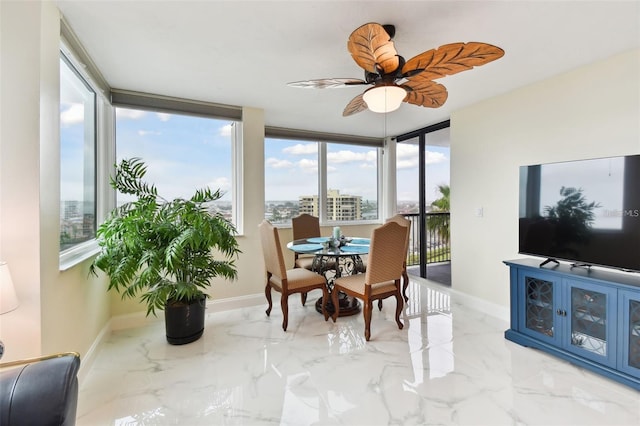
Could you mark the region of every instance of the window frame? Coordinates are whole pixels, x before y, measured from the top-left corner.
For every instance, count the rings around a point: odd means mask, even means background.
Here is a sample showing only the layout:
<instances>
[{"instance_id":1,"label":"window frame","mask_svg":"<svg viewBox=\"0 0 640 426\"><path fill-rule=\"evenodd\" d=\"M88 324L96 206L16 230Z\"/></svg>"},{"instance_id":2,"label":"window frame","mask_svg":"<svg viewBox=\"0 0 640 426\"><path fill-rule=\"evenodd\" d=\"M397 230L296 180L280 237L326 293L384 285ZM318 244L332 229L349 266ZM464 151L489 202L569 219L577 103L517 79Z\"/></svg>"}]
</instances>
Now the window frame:
<instances>
[{"instance_id":1,"label":"window frame","mask_svg":"<svg viewBox=\"0 0 640 426\"><path fill-rule=\"evenodd\" d=\"M162 113L216 120L226 120L231 123L232 129L230 137L231 149L231 188L232 220L238 235L242 235L243 231L243 182L242 175L243 153L242 121L235 112L235 108L229 107L230 114L225 116L214 112L226 108L220 105L166 97L157 95L119 91L112 91L112 97L114 117L116 108L123 108L156 113ZM114 134L113 142L115 159L118 144L117 135ZM114 206L117 201L117 194L113 189ZM115 129L117 119L114 119L114 129Z\"/></svg>"},{"instance_id":2,"label":"window frame","mask_svg":"<svg viewBox=\"0 0 640 426\"><path fill-rule=\"evenodd\" d=\"M64 60L72 70L94 93L94 157L93 161L94 173L95 231L116 202L109 200L109 187L108 183L109 169L114 157L109 143L112 133L109 127L112 123L113 111L108 100L105 95L105 91L103 85L99 83L101 76L96 77L88 71L82 60L65 37L61 37L59 52L60 60ZM59 271L65 271L93 256L99 251L99 246L94 234L94 238L61 251L59 245ZM60 235L60 216L58 220L58 235ZM63 201L58 196L60 205ZM60 215L60 207L57 212Z\"/></svg>"},{"instance_id":3,"label":"window frame","mask_svg":"<svg viewBox=\"0 0 640 426\"><path fill-rule=\"evenodd\" d=\"M376 224L381 223L384 209L384 193L382 185L384 177L383 157L385 153L381 140L373 138L369 139L351 137L342 135L330 135L318 133L318 137L313 137L313 132L298 133L294 130L282 129L273 130L266 127L265 136L265 144L269 143L269 140L284 140L288 139L300 143L318 143L318 194L318 215L321 226L343 226ZM364 146L376 150L376 175L377 219L347 220L329 220L327 212L328 199L327 194L328 185L327 180L328 176L327 171L328 164L327 157L327 144L339 144L357 146ZM292 223L279 223L278 226L284 228L290 228Z\"/></svg>"}]
</instances>

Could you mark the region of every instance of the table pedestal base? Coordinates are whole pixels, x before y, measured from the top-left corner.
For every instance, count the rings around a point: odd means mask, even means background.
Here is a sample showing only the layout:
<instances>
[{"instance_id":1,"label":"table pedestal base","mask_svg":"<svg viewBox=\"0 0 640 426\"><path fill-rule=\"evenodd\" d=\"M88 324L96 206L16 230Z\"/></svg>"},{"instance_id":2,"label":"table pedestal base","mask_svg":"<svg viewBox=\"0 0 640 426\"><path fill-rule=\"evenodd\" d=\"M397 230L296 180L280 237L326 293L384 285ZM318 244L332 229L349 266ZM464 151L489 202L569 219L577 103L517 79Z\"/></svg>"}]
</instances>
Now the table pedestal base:
<instances>
[{"instance_id":1,"label":"table pedestal base","mask_svg":"<svg viewBox=\"0 0 640 426\"><path fill-rule=\"evenodd\" d=\"M356 315L361 311L361 307L360 303L356 298L352 298L348 296L344 293L340 293L338 298L339 302L339 317ZM332 302L330 298L326 306L326 309L330 316L334 313L335 310ZM317 312L322 313L322 303L323 299L321 296L316 302L315 307Z\"/></svg>"}]
</instances>

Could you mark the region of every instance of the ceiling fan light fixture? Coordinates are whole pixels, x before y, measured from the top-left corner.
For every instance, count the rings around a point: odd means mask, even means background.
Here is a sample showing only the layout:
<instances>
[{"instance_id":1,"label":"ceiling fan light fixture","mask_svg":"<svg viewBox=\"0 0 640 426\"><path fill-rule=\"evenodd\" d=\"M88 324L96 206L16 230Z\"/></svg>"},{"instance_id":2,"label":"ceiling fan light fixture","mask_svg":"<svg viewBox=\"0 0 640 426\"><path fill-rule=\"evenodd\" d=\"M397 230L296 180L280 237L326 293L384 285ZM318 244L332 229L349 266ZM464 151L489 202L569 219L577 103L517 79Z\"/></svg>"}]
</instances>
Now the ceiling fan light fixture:
<instances>
[{"instance_id":1,"label":"ceiling fan light fixture","mask_svg":"<svg viewBox=\"0 0 640 426\"><path fill-rule=\"evenodd\" d=\"M369 110L378 113L385 113L397 110L406 96L407 93L405 89L396 85L381 85L368 89L362 96Z\"/></svg>"}]
</instances>

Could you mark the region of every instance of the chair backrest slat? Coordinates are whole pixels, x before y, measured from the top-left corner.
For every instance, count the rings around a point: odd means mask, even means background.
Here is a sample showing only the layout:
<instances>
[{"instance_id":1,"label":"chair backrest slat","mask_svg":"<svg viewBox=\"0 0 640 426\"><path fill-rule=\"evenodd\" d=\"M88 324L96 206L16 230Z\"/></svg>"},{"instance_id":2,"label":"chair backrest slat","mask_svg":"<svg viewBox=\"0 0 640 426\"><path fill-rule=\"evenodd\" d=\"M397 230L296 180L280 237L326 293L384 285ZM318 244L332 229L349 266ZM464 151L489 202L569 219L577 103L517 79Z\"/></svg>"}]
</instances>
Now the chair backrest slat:
<instances>
[{"instance_id":1,"label":"chair backrest slat","mask_svg":"<svg viewBox=\"0 0 640 426\"><path fill-rule=\"evenodd\" d=\"M321 235L320 227L319 222L319 218L305 213L293 218L292 217L293 239L296 240L309 238L316 237L320 237Z\"/></svg>"},{"instance_id":2,"label":"chair backrest slat","mask_svg":"<svg viewBox=\"0 0 640 426\"><path fill-rule=\"evenodd\" d=\"M368 285L397 279L401 277L403 270L403 264L407 254L403 250L405 246L408 232L408 228L395 222L389 222L373 230L372 234L365 281Z\"/></svg>"},{"instance_id":3,"label":"chair backrest slat","mask_svg":"<svg viewBox=\"0 0 640 426\"><path fill-rule=\"evenodd\" d=\"M399 224L399 225L407 227L407 232L405 242L405 247L404 251L405 255L405 262L408 251L410 235L411 221L400 214L397 214L387 220L386 223L390 222L394 222Z\"/></svg>"},{"instance_id":4,"label":"chair backrest slat","mask_svg":"<svg viewBox=\"0 0 640 426\"><path fill-rule=\"evenodd\" d=\"M283 280L287 279L286 269L283 255L282 254L280 241L278 231L279 230L266 220L263 220L259 226L261 240L266 270L273 275Z\"/></svg>"}]
</instances>

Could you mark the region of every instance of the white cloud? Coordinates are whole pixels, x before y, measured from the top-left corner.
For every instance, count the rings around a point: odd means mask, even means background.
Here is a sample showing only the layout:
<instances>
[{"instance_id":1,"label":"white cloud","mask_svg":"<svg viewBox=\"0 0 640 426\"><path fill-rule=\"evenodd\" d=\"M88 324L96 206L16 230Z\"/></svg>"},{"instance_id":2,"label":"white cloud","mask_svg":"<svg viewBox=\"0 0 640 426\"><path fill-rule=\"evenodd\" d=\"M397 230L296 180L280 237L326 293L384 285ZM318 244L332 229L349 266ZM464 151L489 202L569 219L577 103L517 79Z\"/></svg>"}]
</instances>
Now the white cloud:
<instances>
[{"instance_id":1,"label":"white cloud","mask_svg":"<svg viewBox=\"0 0 640 426\"><path fill-rule=\"evenodd\" d=\"M137 132L139 136L156 135L161 135L162 133L158 131L139 130Z\"/></svg>"},{"instance_id":2,"label":"white cloud","mask_svg":"<svg viewBox=\"0 0 640 426\"><path fill-rule=\"evenodd\" d=\"M404 160L398 159L396 163L396 168L399 169L412 169L417 167L418 165L418 159L416 156L415 158L409 159Z\"/></svg>"},{"instance_id":3,"label":"white cloud","mask_svg":"<svg viewBox=\"0 0 640 426\"><path fill-rule=\"evenodd\" d=\"M219 135L225 137L231 136L232 124L228 124L223 126L219 129Z\"/></svg>"},{"instance_id":4,"label":"white cloud","mask_svg":"<svg viewBox=\"0 0 640 426\"><path fill-rule=\"evenodd\" d=\"M302 159L297 163L299 168L301 169L303 173L317 173L318 169L318 165L316 160Z\"/></svg>"},{"instance_id":5,"label":"white cloud","mask_svg":"<svg viewBox=\"0 0 640 426\"><path fill-rule=\"evenodd\" d=\"M317 145L318 144L313 143L309 144L297 144L293 146L287 147L283 149L283 152L288 154L295 155L300 155L317 154L318 150Z\"/></svg>"},{"instance_id":6,"label":"white cloud","mask_svg":"<svg viewBox=\"0 0 640 426\"><path fill-rule=\"evenodd\" d=\"M162 122L166 122L170 120L171 116L171 114L165 113L161 113L157 112L156 115Z\"/></svg>"},{"instance_id":7,"label":"white cloud","mask_svg":"<svg viewBox=\"0 0 640 426\"><path fill-rule=\"evenodd\" d=\"M418 156L418 152L419 148L418 145L411 144L405 143L399 143L396 147L396 157L399 159L413 158Z\"/></svg>"},{"instance_id":8,"label":"white cloud","mask_svg":"<svg viewBox=\"0 0 640 426\"><path fill-rule=\"evenodd\" d=\"M219 189L223 192L228 192L231 188L231 183L229 179L225 177L218 177L212 181L207 184L208 187L214 191L218 189Z\"/></svg>"},{"instance_id":9,"label":"white cloud","mask_svg":"<svg viewBox=\"0 0 640 426\"><path fill-rule=\"evenodd\" d=\"M447 157L443 153L430 151L427 150L426 155L426 164L434 164L441 163L447 161Z\"/></svg>"},{"instance_id":10,"label":"white cloud","mask_svg":"<svg viewBox=\"0 0 640 426\"><path fill-rule=\"evenodd\" d=\"M61 112L60 118L62 126L67 126L84 122L84 104L79 103L72 104L66 109Z\"/></svg>"},{"instance_id":11,"label":"white cloud","mask_svg":"<svg viewBox=\"0 0 640 426\"><path fill-rule=\"evenodd\" d=\"M418 153L419 149L418 145L410 144L404 144L400 143L402 144L397 144L396 151L396 169L410 169L417 168L418 164Z\"/></svg>"},{"instance_id":12,"label":"white cloud","mask_svg":"<svg viewBox=\"0 0 640 426\"><path fill-rule=\"evenodd\" d=\"M116 108L116 114L117 118L122 119L133 119L133 120L141 118L145 116L146 112L144 111L131 109L121 108Z\"/></svg>"},{"instance_id":13,"label":"white cloud","mask_svg":"<svg viewBox=\"0 0 640 426\"><path fill-rule=\"evenodd\" d=\"M397 163L396 165L397 169L404 169L413 168L418 166L418 158L419 150L417 145L409 144L398 144L396 151ZM436 164L448 161L447 157L444 153L426 150L426 164Z\"/></svg>"},{"instance_id":14,"label":"white cloud","mask_svg":"<svg viewBox=\"0 0 640 426\"><path fill-rule=\"evenodd\" d=\"M375 151L360 152L356 152L345 150L340 151L327 153L327 158L328 162L335 163L363 162L375 162L377 157Z\"/></svg>"},{"instance_id":15,"label":"white cloud","mask_svg":"<svg viewBox=\"0 0 640 426\"><path fill-rule=\"evenodd\" d=\"M271 168L276 169L281 169L292 168L294 164L290 162L290 161L278 159L273 157L271 157L266 160L266 165Z\"/></svg>"}]
</instances>

